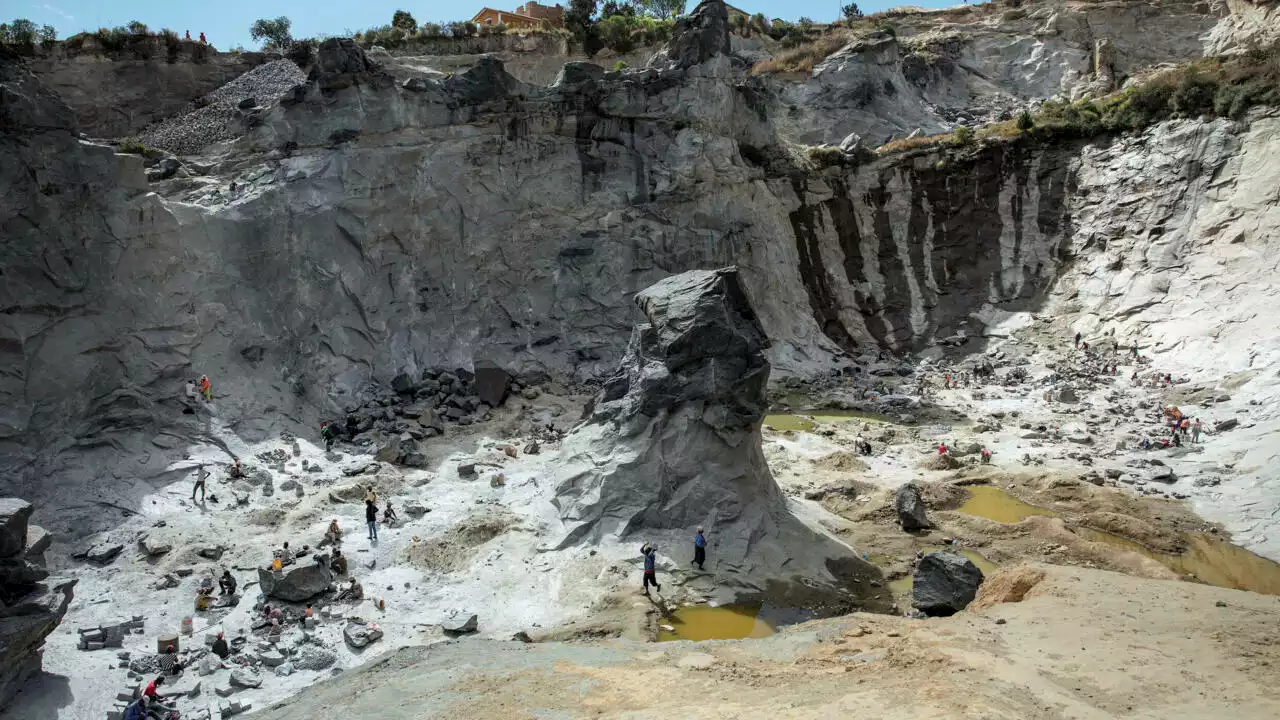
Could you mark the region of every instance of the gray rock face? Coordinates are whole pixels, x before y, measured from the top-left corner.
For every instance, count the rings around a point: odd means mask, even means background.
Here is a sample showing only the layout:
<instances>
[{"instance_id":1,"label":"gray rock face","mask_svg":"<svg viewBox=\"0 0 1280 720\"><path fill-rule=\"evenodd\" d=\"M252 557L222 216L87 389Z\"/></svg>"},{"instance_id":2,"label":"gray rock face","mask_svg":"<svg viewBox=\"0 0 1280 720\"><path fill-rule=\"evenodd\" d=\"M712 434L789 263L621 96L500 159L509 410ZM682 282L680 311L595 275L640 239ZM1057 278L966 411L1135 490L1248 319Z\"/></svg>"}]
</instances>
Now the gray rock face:
<instances>
[{"instance_id":1,"label":"gray rock face","mask_svg":"<svg viewBox=\"0 0 1280 720\"><path fill-rule=\"evenodd\" d=\"M913 607L931 616L949 616L964 609L974 598L983 579L983 574L975 565L961 554L947 551L929 553L920 560L913 577Z\"/></svg>"},{"instance_id":2,"label":"gray rock face","mask_svg":"<svg viewBox=\"0 0 1280 720\"><path fill-rule=\"evenodd\" d=\"M367 57L363 49L349 38L328 38L321 43L317 51L317 56L307 79L318 86L322 91L331 92L349 87L362 81L376 81L383 85L391 82L389 76L381 75L378 64Z\"/></svg>"},{"instance_id":3,"label":"gray rock face","mask_svg":"<svg viewBox=\"0 0 1280 720\"><path fill-rule=\"evenodd\" d=\"M898 516L899 522L904 531L913 531L931 528L932 524L927 517L927 510L917 486L911 483L906 483L895 492L894 506Z\"/></svg>"},{"instance_id":4,"label":"gray rock face","mask_svg":"<svg viewBox=\"0 0 1280 720\"><path fill-rule=\"evenodd\" d=\"M43 640L53 632L65 614L71 601L76 580L51 578L44 566L43 553L49 542L48 536L41 530L28 542L28 520L31 514L31 504L13 498L2 498L0 502L0 535L8 552L20 538L17 549L0 559L0 679L0 709L4 708L28 679L42 670Z\"/></svg>"},{"instance_id":5,"label":"gray rock face","mask_svg":"<svg viewBox=\"0 0 1280 720\"><path fill-rule=\"evenodd\" d=\"M761 454L760 426L766 407L765 389L770 367L763 354L769 343L741 286L736 268L689 272L663 280L637 294L636 301L648 321L635 327L630 345L618 369L595 397L587 423L563 439L563 469L554 502L566 529L560 546L593 542L607 536L653 543L659 550L688 544L693 527L706 526L714 542L719 584L761 587L771 579L789 579L793 575L828 579L827 558L845 558L858 567L849 551L813 533L790 514Z\"/></svg>"},{"instance_id":6,"label":"gray rock face","mask_svg":"<svg viewBox=\"0 0 1280 720\"><path fill-rule=\"evenodd\" d=\"M665 51L657 55L651 62L651 66L673 65L680 68L688 68L705 62L716 55L727 55L730 51L730 39L728 13L725 4L720 0L703 0L692 12L678 19L672 33L672 39Z\"/></svg>"},{"instance_id":7,"label":"gray rock face","mask_svg":"<svg viewBox=\"0 0 1280 720\"><path fill-rule=\"evenodd\" d=\"M33 511L32 505L24 500L16 498L2 498L0 502L0 557L5 558L14 556L21 552L27 545L28 522Z\"/></svg>"},{"instance_id":8,"label":"gray rock face","mask_svg":"<svg viewBox=\"0 0 1280 720\"><path fill-rule=\"evenodd\" d=\"M260 568L258 572L261 590L266 596L292 602L301 602L311 598L328 588L334 578L329 567L329 554L322 554L314 557L303 558L300 562L285 567L281 573L276 573L271 570Z\"/></svg>"}]
</instances>

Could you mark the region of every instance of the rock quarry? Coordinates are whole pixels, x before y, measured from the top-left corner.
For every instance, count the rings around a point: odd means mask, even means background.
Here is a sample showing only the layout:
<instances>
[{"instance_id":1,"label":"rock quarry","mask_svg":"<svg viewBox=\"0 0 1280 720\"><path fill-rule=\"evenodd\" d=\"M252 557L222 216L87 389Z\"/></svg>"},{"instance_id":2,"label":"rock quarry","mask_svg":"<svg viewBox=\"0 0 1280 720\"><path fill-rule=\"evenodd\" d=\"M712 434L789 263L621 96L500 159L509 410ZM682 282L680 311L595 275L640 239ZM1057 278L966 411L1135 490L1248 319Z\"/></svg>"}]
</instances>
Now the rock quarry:
<instances>
[{"instance_id":1,"label":"rock quarry","mask_svg":"<svg viewBox=\"0 0 1280 720\"><path fill-rule=\"evenodd\" d=\"M345 706L357 686L406 719L408 703L461 717L528 715L824 717L857 705L888 717L1126 716L1135 704L1167 717L1276 717L1274 603L1279 592L1280 326L1273 312L1280 242L1280 100L1240 77L1279 78L1280 6L1267 0L1049 0L893 11L787 32L752 25L719 0L705 0L672 21L667 41L595 57L559 33L436 38L385 48L330 36L308 53L232 53L143 33L114 49L86 34L44 47L0 49L0 497L0 713L60 718L121 717L147 678L176 662L181 670L167 685L183 717L307 717ZM654 545L661 591L641 592L642 544ZM1201 658L1194 692L1165 682L1191 654ZM696 528L706 528L706 567L691 564ZM670 689L641 701L622 690L636 684Z\"/></svg>"}]
</instances>

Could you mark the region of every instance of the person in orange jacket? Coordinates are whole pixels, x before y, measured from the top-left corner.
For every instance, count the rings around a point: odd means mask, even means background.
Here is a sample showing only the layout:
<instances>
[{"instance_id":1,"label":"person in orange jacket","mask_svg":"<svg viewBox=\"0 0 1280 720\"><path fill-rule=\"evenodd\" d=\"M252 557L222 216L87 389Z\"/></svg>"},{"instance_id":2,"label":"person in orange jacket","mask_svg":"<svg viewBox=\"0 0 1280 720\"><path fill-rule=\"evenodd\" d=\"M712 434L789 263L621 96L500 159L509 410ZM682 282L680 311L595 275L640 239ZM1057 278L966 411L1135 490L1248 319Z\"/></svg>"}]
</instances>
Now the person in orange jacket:
<instances>
[{"instance_id":1,"label":"person in orange jacket","mask_svg":"<svg viewBox=\"0 0 1280 720\"><path fill-rule=\"evenodd\" d=\"M211 382L206 374L200 377L198 388L201 394L207 402L212 400Z\"/></svg>"}]
</instances>

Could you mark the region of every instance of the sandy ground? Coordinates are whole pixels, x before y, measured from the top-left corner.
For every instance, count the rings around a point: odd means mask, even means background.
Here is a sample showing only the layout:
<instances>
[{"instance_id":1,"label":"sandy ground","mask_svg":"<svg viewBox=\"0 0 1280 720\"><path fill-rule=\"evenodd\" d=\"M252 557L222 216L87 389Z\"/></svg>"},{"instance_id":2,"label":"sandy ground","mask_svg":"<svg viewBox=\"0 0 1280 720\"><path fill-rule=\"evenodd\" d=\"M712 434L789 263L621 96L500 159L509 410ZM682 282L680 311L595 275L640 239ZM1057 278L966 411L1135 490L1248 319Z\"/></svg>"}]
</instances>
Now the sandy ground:
<instances>
[{"instance_id":1,"label":"sandy ground","mask_svg":"<svg viewBox=\"0 0 1280 720\"><path fill-rule=\"evenodd\" d=\"M589 646L466 641L398 651L376 664L319 687L265 712L265 719L300 720L325 716L336 708L360 708L392 720L441 717L492 718L828 718L862 716L889 718L1213 718L1273 718L1279 714L1280 602L1274 597L1185 583L1140 579L1102 571L1044 566L1046 575L1021 602L1000 604L948 618L924 621L860 614L796 626L768 639L651 645L614 640Z\"/></svg>"}]
</instances>

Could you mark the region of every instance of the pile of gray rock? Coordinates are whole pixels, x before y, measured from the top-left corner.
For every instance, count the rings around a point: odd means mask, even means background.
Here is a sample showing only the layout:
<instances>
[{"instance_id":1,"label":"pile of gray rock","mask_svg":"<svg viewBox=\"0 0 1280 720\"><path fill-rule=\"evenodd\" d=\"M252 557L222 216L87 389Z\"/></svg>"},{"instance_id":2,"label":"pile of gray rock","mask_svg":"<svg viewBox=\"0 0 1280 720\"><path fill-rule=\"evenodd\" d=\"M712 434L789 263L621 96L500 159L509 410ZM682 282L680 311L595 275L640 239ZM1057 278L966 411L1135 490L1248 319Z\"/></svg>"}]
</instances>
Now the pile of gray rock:
<instances>
[{"instance_id":1,"label":"pile of gray rock","mask_svg":"<svg viewBox=\"0 0 1280 720\"><path fill-rule=\"evenodd\" d=\"M39 527L28 525L33 509L29 502L13 498L0 499L0 623L0 708L4 707L20 689L26 680L41 670L44 639L55 629L63 617L71 601L75 580L50 578L44 562L44 554L51 542L51 536Z\"/></svg>"},{"instance_id":2,"label":"pile of gray rock","mask_svg":"<svg viewBox=\"0 0 1280 720\"><path fill-rule=\"evenodd\" d=\"M288 90L306 80L306 76L293 61L283 59L258 66L197 101L189 112L168 118L150 127L141 134L140 139L144 144L183 155L200 153L210 143L234 137L245 116L260 112L261 105L271 103Z\"/></svg>"},{"instance_id":3,"label":"pile of gray rock","mask_svg":"<svg viewBox=\"0 0 1280 720\"><path fill-rule=\"evenodd\" d=\"M407 373L397 374L388 386L371 387L366 394L367 399L359 406L348 408L344 423L339 423L339 434L353 443L379 446L377 458L382 461L417 467L425 463L425 457L417 451L415 442L444 434L447 424L469 425L474 422L488 419L490 410L503 404L510 394L525 389L510 373L491 363L477 361L474 371L461 368L452 370L438 368L425 370L416 378Z\"/></svg>"}]
</instances>

